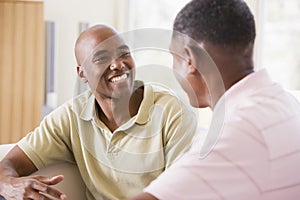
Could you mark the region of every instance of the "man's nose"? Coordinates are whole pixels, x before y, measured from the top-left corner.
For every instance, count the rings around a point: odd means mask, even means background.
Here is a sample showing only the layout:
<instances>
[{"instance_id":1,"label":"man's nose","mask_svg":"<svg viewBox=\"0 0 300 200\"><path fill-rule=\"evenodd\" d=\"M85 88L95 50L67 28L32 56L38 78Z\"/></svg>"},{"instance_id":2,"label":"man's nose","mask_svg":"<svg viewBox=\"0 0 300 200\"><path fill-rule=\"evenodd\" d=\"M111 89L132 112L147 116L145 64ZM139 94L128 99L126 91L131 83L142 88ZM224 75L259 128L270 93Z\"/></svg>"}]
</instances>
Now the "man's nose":
<instances>
[{"instance_id":1,"label":"man's nose","mask_svg":"<svg viewBox=\"0 0 300 200\"><path fill-rule=\"evenodd\" d=\"M122 61L114 60L113 60L110 66L110 70L119 70L123 68L125 68L125 66L123 62Z\"/></svg>"}]
</instances>

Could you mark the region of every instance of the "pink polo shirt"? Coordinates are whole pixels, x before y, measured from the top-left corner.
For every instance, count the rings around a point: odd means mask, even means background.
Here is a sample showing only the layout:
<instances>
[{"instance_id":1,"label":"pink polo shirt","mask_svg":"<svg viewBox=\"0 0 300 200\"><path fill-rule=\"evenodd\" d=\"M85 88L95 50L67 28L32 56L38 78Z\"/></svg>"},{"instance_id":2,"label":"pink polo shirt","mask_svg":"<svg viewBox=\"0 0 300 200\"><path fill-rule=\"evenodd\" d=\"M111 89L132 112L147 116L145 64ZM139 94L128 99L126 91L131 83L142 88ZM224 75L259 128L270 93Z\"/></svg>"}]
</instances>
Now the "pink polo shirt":
<instances>
[{"instance_id":1,"label":"pink polo shirt","mask_svg":"<svg viewBox=\"0 0 300 200\"><path fill-rule=\"evenodd\" d=\"M249 75L230 88L216 106L214 112L213 121L221 122L212 124L211 130L208 134L208 140L211 139L209 134L218 135L217 140L211 142L213 148L205 155L200 153L200 143L195 143L193 148L183 157L148 186L144 191L153 195L159 199L168 200L242 200L300 200L300 105L297 100L270 79L266 71L262 70ZM217 116L224 116L224 111L225 107L225 118L219 120ZM217 123L219 127L213 127Z\"/></svg>"}]
</instances>

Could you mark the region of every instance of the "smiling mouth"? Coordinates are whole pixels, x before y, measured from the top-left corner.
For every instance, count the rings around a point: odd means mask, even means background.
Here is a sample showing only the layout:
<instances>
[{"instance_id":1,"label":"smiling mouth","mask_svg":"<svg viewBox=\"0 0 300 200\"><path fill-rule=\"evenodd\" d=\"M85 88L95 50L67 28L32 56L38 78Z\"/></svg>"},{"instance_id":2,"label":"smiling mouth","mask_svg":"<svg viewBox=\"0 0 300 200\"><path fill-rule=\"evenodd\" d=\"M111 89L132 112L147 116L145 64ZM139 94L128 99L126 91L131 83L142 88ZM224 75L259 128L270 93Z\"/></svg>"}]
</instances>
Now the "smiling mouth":
<instances>
[{"instance_id":1,"label":"smiling mouth","mask_svg":"<svg viewBox=\"0 0 300 200\"><path fill-rule=\"evenodd\" d=\"M128 78L128 74L121 74L123 75L116 76L109 79L110 82L115 83L121 81L122 81Z\"/></svg>"}]
</instances>

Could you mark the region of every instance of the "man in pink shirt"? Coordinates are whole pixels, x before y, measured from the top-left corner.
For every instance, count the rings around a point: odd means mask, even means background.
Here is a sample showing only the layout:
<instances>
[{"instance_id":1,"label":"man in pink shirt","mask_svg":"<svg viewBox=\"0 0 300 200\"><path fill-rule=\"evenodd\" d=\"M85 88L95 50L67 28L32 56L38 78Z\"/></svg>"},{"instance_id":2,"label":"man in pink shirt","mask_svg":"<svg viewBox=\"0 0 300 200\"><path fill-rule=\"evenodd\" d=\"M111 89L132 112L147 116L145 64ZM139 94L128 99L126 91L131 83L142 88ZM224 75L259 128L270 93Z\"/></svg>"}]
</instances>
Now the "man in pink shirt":
<instances>
[{"instance_id":1,"label":"man in pink shirt","mask_svg":"<svg viewBox=\"0 0 300 200\"><path fill-rule=\"evenodd\" d=\"M245 2L241 0L193 0L182 9L175 19L173 37L170 47L174 60L173 66L177 79L190 98L190 103L195 107L210 107L214 112L211 127L200 151L200 141L195 143L192 149L148 186L143 193L130 200L153 200L157 199L170 200L256 200L300 200L300 103L277 84L272 81L265 70L255 72L252 59L255 36L255 28L253 16Z\"/></svg>"}]
</instances>

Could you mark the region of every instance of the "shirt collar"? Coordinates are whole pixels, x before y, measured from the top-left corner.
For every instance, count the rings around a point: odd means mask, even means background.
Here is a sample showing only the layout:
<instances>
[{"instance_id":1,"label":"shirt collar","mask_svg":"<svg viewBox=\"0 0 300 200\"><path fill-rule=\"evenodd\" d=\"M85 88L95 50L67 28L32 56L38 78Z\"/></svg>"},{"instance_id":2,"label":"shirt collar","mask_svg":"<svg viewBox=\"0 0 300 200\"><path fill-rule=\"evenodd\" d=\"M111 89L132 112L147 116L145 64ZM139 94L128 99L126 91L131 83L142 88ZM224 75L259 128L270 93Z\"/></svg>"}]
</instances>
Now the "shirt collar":
<instances>
[{"instance_id":1,"label":"shirt collar","mask_svg":"<svg viewBox=\"0 0 300 200\"><path fill-rule=\"evenodd\" d=\"M150 114L152 107L154 103L154 95L153 88L149 85L144 85L144 96L139 109L137 115L133 117L135 123L142 125L146 123L150 120ZM91 94L84 105L81 113L80 114L80 118L84 120L88 121L95 117L96 117L95 102L96 104L95 95ZM136 82L135 84L140 84L140 82Z\"/></svg>"},{"instance_id":2,"label":"shirt collar","mask_svg":"<svg viewBox=\"0 0 300 200\"><path fill-rule=\"evenodd\" d=\"M221 105L225 104L227 108L230 102L230 106L237 104L238 104L241 99L254 93L261 88L275 83L273 82L268 74L267 70L263 69L260 70L249 74L229 88L225 93L218 101L214 109L219 108L224 106Z\"/></svg>"},{"instance_id":3,"label":"shirt collar","mask_svg":"<svg viewBox=\"0 0 300 200\"><path fill-rule=\"evenodd\" d=\"M96 102L95 97L92 93L87 100L84 106L83 107L82 112L80 114L80 118L87 121L91 120L95 115L96 111L95 113L95 104Z\"/></svg>"},{"instance_id":4,"label":"shirt collar","mask_svg":"<svg viewBox=\"0 0 300 200\"><path fill-rule=\"evenodd\" d=\"M226 97L226 99L232 99L237 97L235 96L247 95L251 94L255 92L261 88L271 84L273 84L273 82L265 69L263 69L249 74L245 77L239 81L226 91L225 95Z\"/></svg>"},{"instance_id":5,"label":"shirt collar","mask_svg":"<svg viewBox=\"0 0 300 200\"><path fill-rule=\"evenodd\" d=\"M152 85L145 84L144 87L144 96L137 114L136 117L135 123L136 121L136 123L141 125L146 123L150 120L150 116L151 110L153 106L154 102L154 95L153 88L150 86Z\"/></svg>"}]
</instances>

